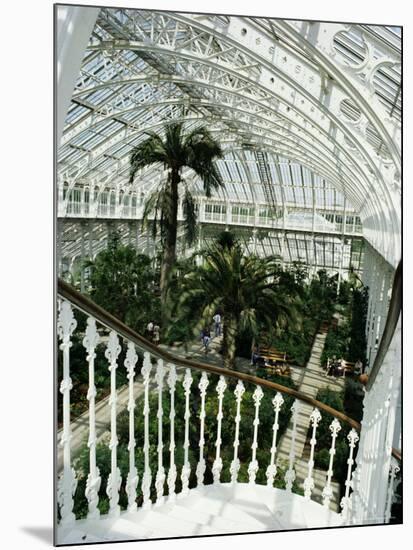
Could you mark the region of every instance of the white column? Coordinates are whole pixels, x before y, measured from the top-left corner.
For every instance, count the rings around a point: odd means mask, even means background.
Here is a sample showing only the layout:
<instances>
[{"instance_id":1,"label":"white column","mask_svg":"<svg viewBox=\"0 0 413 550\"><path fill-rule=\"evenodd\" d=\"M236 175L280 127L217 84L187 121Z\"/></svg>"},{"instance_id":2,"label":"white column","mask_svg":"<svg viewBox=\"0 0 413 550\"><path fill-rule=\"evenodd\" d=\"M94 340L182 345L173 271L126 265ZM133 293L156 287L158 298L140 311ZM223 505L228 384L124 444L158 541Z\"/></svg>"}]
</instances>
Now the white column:
<instances>
[{"instance_id":1,"label":"white column","mask_svg":"<svg viewBox=\"0 0 413 550\"><path fill-rule=\"evenodd\" d=\"M59 144L63 130L64 122L70 103L75 84L79 74L82 60L100 9L93 7L81 7L65 5L55 6L56 22L56 49L57 75L57 93L56 97L57 101L57 144Z\"/></svg>"},{"instance_id":2,"label":"white column","mask_svg":"<svg viewBox=\"0 0 413 550\"><path fill-rule=\"evenodd\" d=\"M323 506L328 507L333 494L331 483L332 478L333 474L333 467L334 457L336 452L335 448L336 440L338 434L341 429L341 427L339 422L335 417L329 428L331 432L332 443L329 452L330 456L328 469L327 474L326 484L324 488L322 493L323 501Z\"/></svg>"},{"instance_id":3,"label":"white column","mask_svg":"<svg viewBox=\"0 0 413 550\"><path fill-rule=\"evenodd\" d=\"M315 407L310 416L310 421L312 425L312 436L310 442L310 457L308 463L308 470L306 479L304 481L304 496L306 500L310 500L312 491L314 488L314 480L312 476L314 465L314 453L316 442L316 430L319 423L321 419L321 415L318 409Z\"/></svg>"},{"instance_id":4,"label":"white column","mask_svg":"<svg viewBox=\"0 0 413 550\"><path fill-rule=\"evenodd\" d=\"M184 449L184 462L181 474L182 488L182 495L188 494L189 490L189 479L191 471L190 467L189 458L189 426L190 414L189 403L190 391L193 380L192 378L190 369L186 369L183 384L185 395L185 424Z\"/></svg>"},{"instance_id":5,"label":"white column","mask_svg":"<svg viewBox=\"0 0 413 550\"><path fill-rule=\"evenodd\" d=\"M105 352L105 356L110 363L109 370L111 374L111 387L109 403L111 414L111 435L109 447L111 450L111 472L108 479L106 491L110 502L109 517L118 517L120 514L119 497L119 493L121 482L121 474L117 464L117 448L118 444L117 431L117 402L116 379L117 359L121 350L119 343L119 339L115 331L111 331L109 337L107 348Z\"/></svg>"},{"instance_id":6,"label":"white column","mask_svg":"<svg viewBox=\"0 0 413 550\"><path fill-rule=\"evenodd\" d=\"M259 417L259 411L261 402L263 395L263 389L258 385L253 394L253 398L255 405L255 416L253 424L254 424L254 430L252 447L252 458L248 468L249 479L249 483L255 483L256 475L258 471L259 467L258 462L256 458L256 453L258 445L257 439L258 435Z\"/></svg>"},{"instance_id":7,"label":"white column","mask_svg":"<svg viewBox=\"0 0 413 550\"><path fill-rule=\"evenodd\" d=\"M72 523L76 520L73 511L73 498L77 485L77 481L75 476L75 472L71 465L71 448L70 444L72 435L70 421L70 392L72 388L72 381L70 377L70 357L71 337L77 325L71 306L68 301L62 301L58 318L57 329L59 338L62 340L60 347L63 353L63 378L60 387L60 391L63 396L63 430L60 444L63 448L63 472L58 481L58 502L60 507L61 525L67 525Z\"/></svg>"},{"instance_id":8,"label":"white column","mask_svg":"<svg viewBox=\"0 0 413 550\"><path fill-rule=\"evenodd\" d=\"M137 487L139 480L137 469L135 463L135 448L136 444L135 437L135 409L134 386L135 367L138 359L133 342L129 342L128 345L125 361L125 367L127 370L128 385L129 393L128 405L129 419L129 442L128 446L129 456L129 470L126 483L126 492L128 496L128 512L134 512L137 508L136 500L137 492Z\"/></svg>"},{"instance_id":9,"label":"white column","mask_svg":"<svg viewBox=\"0 0 413 550\"><path fill-rule=\"evenodd\" d=\"M218 396L218 403L217 426L217 438L215 443L216 451L216 456L213 465L212 470L214 483L220 483L220 476L223 466L222 459L220 455L221 443L222 443L221 436L221 431L223 415L222 408L224 393L226 389L227 385L224 377L221 375L218 383L216 389Z\"/></svg>"},{"instance_id":10,"label":"white column","mask_svg":"<svg viewBox=\"0 0 413 550\"><path fill-rule=\"evenodd\" d=\"M162 359L158 359L157 364L157 369L155 379L157 383L158 395L158 410L157 414L158 422L158 445L157 449L158 457L158 467L155 484L157 495L156 505L161 505L164 501L164 486L166 477L163 462L163 385L165 373L164 363Z\"/></svg>"},{"instance_id":11,"label":"white column","mask_svg":"<svg viewBox=\"0 0 413 550\"><path fill-rule=\"evenodd\" d=\"M238 457L239 437L239 426L241 418L240 412L240 408L242 397L245 391L245 387L240 379L237 384L235 389L234 394L236 398L237 407L235 419L235 434L233 446L234 448L234 456L230 466L231 480L232 483L236 483L240 466L240 462Z\"/></svg>"},{"instance_id":12,"label":"white column","mask_svg":"<svg viewBox=\"0 0 413 550\"><path fill-rule=\"evenodd\" d=\"M198 487L203 486L204 482L204 477L206 466L204 455L204 443L205 445L204 434L205 418L206 414L205 411L205 401L206 391L209 384L207 373L204 371L201 376L201 379L198 386L200 390L201 400L200 423L200 429L199 452L199 460L196 471Z\"/></svg>"},{"instance_id":13,"label":"white column","mask_svg":"<svg viewBox=\"0 0 413 550\"><path fill-rule=\"evenodd\" d=\"M292 490L293 483L296 477L294 468L295 452L295 442L297 430L297 423L299 411L301 407L301 403L296 398L291 408L293 415L292 414L293 424L292 432L291 445L289 455L289 467L285 475L286 491L291 492Z\"/></svg>"},{"instance_id":14,"label":"white column","mask_svg":"<svg viewBox=\"0 0 413 550\"><path fill-rule=\"evenodd\" d=\"M281 393L277 391L277 393L273 399L272 402L274 409L274 414L275 414L273 426L273 437L271 449L271 457L269 466L267 468L266 474L267 480L267 484L269 487L273 487L274 479L277 472L277 467L275 461L275 455L277 448L277 437L279 426L278 420L281 407L284 402L284 398L283 398Z\"/></svg>"},{"instance_id":15,"label":"white column","mask_svg":"<svg viewBox=\"0 0 413 550\"><path fill-rule=\"evenodd\" d=\"M400 470L400 467L397 461L392 457L390 468L390 474L387 495L387 499L386 504L385 515L384 519L385 523L389 523L391 516L391 508L393 503L394 493L394 481L397 474Z\"/></svg>"},{"instance_id":16,"label":"white column","mask_svg":"<svg viewBox=\"0 0 413 550\"><path fill-rule=\"evenodd\" d=\"M347 461L348 468L347 471L347 477L345 483L345 494L340 503L342 510L342 516L347 523L349 519L348 515L349 511L349 502L350 504L349 494L351 485L352 467L354 463L353 455L355 446L359 438L359 437L355 429L352 429L349 433L347 437L349 444L349 457Z\"/></svg>"},{"instance_id":17,"label":"white column","mask_svg":"<svg viewBox=\"0 0 413 550\"><path fill-rule=\"evenodd\" d=\"M169 500L172 501L175 499L175 487L177 472L175 462L175 428L174 424L175 420L175 387L177 379L175 364L169 363L169 374L167 382L170 389L170 444L169 448L170 454L170 466L167 480L169 495Z\"/></svg>"},{"instance_id":18,"label":"white column","mask_svg":"<svg viewBox=\"0 0 413 550\"><path fill-rule=\"evenodd\" d=\"M89 454L89 472L87 480L85 495L88 501L88 519L97 519L100 514L98 507L99 498L98 493L101 485L101 481L99 469L96 464L96 437L95 414L95 403L96 391L94 373L94 361L96 357L95 349L99 341L99 335L96 328L96 320L90 317L87 320L87 326L83 344L87 351L87 359L89 366L89 387L87 395L89 402L89 436L88 440Z\"/></svg>"},{"instance_id":19,"label":"white column","mask_svg":"<svg viewBox=\"0 0 413 550\"><path fill-rule=\"evenodd\" d=\"M143 410L144 420L144 471L142 481L143 505L143 509L150 507L151 503L150 494L150 490L152 478L149 459L149 411L150 413L149 404L149 383L150 373L152 368L149 353L145 351L143 365L141 373L143 377L144 393L144 406Z\"/></svg>"}]
</instances>

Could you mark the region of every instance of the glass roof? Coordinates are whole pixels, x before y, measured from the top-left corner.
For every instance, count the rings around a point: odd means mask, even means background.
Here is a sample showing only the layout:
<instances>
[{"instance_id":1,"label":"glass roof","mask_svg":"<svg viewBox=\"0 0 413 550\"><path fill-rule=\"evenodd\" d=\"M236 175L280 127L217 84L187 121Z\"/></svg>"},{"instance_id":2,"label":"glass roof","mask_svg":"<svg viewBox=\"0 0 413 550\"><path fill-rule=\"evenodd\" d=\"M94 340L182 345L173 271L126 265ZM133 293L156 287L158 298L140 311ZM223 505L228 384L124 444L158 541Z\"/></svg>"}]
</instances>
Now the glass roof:
<instances>
[{"instance_id":1,"label":"glass roof","mask_svg":"<svg viewBox=\"0 0 413 550\"><path fill-rule=\"evenodd\" d=\"M271 19L171 13L103 7L99 12L75 85L58 153L58 182L73 188L109 188L146 195L165 177L162 166L154 166L141 170L132 187L128 184L129 159L132 148L145 138L148 130L160 131L170 120L184 120L187 130L201 124L206 125L222 144L226 155L217 164L226 186L215 195L216 200L293 208L311 211L340 210L357 213L369 229L366 235L385 255L384 245L380 244L381 235L398 234L400 226L401 28L392 27L289 21ZM202 196L202 186L193 173L185 172L184 177L192 182L195 194Z\"/></svg>"}]
</instances>

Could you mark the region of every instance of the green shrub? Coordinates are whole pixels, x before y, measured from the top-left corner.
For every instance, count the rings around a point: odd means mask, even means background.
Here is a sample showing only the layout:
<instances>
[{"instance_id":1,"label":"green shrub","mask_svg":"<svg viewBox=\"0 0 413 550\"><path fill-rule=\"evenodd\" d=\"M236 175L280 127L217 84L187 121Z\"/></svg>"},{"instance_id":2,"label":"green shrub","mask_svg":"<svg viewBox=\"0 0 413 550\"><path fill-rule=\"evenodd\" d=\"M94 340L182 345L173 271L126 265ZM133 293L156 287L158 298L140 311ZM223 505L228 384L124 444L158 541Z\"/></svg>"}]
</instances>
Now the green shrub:
<instances>
[{"instance_id":1,"label":"green shrub","mask_svg":"<svg viewBox=\"0 0 413 550\"><path fill-rule=\"evenodd\" d=\"M315 463L316 467L326 470L328 470L330 458L330 454L328 449L324 448L315 453Z\"/></svg>"}]
</instances>

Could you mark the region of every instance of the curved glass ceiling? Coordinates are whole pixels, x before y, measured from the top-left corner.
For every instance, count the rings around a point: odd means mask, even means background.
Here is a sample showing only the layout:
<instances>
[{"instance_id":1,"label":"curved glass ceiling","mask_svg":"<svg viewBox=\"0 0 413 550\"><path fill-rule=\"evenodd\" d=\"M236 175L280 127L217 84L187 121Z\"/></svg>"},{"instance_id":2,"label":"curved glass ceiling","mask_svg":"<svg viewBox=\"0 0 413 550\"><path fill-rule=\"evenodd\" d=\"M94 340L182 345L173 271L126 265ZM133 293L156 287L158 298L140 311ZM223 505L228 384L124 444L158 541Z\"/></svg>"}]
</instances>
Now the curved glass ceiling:
<instances>
[{"instance_id":1,"label":"curved glass ceiling","mask_svg":"<svg viewBox=\"0 0 413 550\"><path fill-rule=\"evenodd\" d=\"M184 119L187 130L203 123L219 138L225 151L225 158L217 163L226 185L213 197L218 201L265 204L273 208L290 207L311 211L346 209L362 218L365 237L391 262L396 262L400 253L400 205L401 37L399 28L222 16L171 13L126 9L103 8L99 11L73 92L58 153L58 180L61 190L59 212L66 214L62 190L87 189L90 193L97 188L98 194L113 189L124 194L135 193L145 197L164 175L161 165L141 170L132 188L128 183L129 158L132 147L144 139L146 130L161 131L166 122ZM201 183L189 172L183 175L192 182L195 193L202 196Z\"/></svg>"}]
</instances>

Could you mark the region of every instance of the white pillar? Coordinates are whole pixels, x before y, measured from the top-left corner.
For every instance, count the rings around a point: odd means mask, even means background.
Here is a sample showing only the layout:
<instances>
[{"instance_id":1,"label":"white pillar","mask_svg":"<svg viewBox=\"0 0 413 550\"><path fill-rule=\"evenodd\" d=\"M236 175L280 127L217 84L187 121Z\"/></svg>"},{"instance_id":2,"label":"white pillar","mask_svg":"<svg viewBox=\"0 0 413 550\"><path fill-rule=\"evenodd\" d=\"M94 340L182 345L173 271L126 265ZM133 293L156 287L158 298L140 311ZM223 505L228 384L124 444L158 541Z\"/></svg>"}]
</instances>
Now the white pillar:
<instances>
[{"instance_id":1,"label":"white pillar","mask_svg":"<svg viewBox=\"0 0 413 550\"><path fill-rule=\"evenodd\" d=\"M56 96L57 102L56 138L59 145L63 130L64 123L80 68L85 51L99 12L99 8L89 7L81 7L66 5L55 5L56 31L56 40L57 82Z\"/></svg>"}]
</instances>

